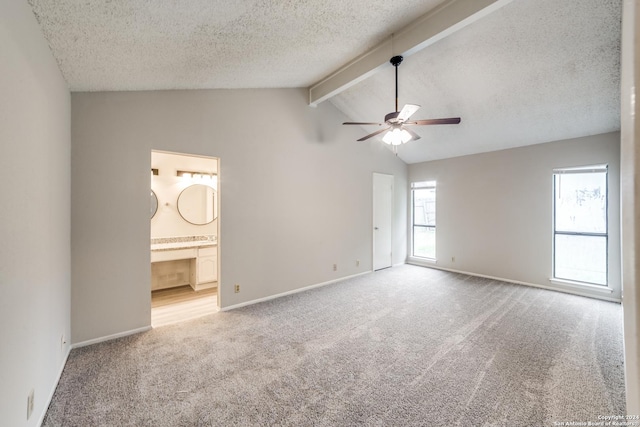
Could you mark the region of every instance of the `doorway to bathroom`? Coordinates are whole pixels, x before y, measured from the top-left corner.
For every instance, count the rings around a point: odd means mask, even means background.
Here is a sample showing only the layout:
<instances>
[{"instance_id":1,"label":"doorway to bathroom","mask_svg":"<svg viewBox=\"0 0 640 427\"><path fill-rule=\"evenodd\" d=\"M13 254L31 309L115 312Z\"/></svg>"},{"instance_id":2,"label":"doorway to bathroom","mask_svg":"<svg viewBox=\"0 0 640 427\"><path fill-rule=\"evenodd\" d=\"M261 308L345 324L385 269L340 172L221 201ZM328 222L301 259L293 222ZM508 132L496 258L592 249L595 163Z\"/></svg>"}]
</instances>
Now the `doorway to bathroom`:
<instances>
[{"instance_id":1,"label":"doorway to bathroom","mask_svg":"<svg viewBox=\"0 0 640 427\"><path fill-rule=\"evenodd\" d=\"M151 281L151 325L156 327L192 319L217 312L219 308L218 294L219 272L219 231L220 227L219 210L219 158L152 150L151 155L150 221Z\"/></svg>"}]
</instances>

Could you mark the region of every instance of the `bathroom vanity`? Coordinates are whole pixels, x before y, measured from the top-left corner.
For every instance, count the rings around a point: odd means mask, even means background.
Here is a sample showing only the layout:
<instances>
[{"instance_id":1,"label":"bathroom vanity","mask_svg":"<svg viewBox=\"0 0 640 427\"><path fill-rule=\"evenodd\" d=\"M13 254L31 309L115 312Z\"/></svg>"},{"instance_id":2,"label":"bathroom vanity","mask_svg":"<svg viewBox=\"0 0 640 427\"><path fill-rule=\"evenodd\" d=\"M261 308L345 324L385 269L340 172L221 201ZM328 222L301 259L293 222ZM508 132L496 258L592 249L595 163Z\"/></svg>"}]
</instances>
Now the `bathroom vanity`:
<instances>
[{"instance_id":1,"label":"bathroom vanity","mask_svg":"<svg viewBox=\"0 0 640 427\"><path fill-rule=\"evenodd\" d=\"M217 240L211 236L190 236L181 238L159 238L151 240L151 273L152 279L151 290L157 290L186 285L190 285L195 291L216 287L218 279L217 262L218 255Z\"/></svg>"}]
</instances>

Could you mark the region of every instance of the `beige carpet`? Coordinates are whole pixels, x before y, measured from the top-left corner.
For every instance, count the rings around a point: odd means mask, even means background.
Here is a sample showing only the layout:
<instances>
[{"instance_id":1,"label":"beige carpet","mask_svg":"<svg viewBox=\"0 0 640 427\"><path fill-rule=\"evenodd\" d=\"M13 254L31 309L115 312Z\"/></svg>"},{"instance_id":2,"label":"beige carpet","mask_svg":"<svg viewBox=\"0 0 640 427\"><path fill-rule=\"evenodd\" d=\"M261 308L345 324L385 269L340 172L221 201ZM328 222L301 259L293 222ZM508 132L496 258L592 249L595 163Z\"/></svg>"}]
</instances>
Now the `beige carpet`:
<instances>
[{"instance_id":1,"label":"beige carpet","mask_svg":"<svg viewBox=\"0 0 640 427\"><path fill-rule=\"evenodd\" d=\"M144 334L73 350L45 419L44 426L351 426L552 426L557 423L598 421L598 415L620 415L625 412L620 305L576 296L407 265L389 269L295 295L154 330Z\"/></svg>"}]
</instances>

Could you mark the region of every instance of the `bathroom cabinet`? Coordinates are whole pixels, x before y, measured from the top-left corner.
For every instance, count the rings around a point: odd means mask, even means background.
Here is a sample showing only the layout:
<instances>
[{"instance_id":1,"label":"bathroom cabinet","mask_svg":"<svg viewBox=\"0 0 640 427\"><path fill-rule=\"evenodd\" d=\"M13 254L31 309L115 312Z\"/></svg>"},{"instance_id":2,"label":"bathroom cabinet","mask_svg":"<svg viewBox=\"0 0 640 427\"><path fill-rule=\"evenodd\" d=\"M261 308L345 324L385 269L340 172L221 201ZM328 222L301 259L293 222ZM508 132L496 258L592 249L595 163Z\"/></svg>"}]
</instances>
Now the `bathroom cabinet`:
<instances>
[{"instance_id":1,"label":"bathroom cabinet","mask_svg":"<svg viewBox=\"0 0 640 427\"><path fill-rule=\"evenodd\" d=\"M191 285L196 291L212 287L216 285L217 278L217 247L213 247L199 248L197 258L191 260Z\"/></svg>"},{"instance_id":2,"label":"bathroom cabinet","mask_svg":"<svg viewBox=\"0 0 640 427\"><path fill-rule=\"evenodd\" d=\"M188 284L196 291L217 286L218 275L217 266L217 246L208 245L200 247L178 247L176 243L171 249L161 245L156 245L156 249L152 246L151 256L152 278L152 290L162 289L180 286Z\"/></svg>"}]
</instances>

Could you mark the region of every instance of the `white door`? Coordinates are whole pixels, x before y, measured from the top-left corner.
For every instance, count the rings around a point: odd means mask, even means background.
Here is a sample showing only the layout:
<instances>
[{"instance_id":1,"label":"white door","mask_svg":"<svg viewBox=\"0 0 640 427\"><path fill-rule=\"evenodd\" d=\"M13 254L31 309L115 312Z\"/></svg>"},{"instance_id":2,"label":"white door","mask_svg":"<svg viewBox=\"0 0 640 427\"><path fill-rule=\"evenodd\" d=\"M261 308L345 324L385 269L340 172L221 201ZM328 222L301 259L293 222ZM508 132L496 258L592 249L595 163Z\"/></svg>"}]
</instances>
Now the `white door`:
<instances>
[{"instance_id":1,"label":"white door","mask_svg":"<svg viewBox=\"0 0 640 427\"><path fill-rule=\"evenodd\" d=\"M374 173L373 176L373 269L377 270L392 266L392 209L394 177L386 174Z\"/></svg>"}]
</instances>

